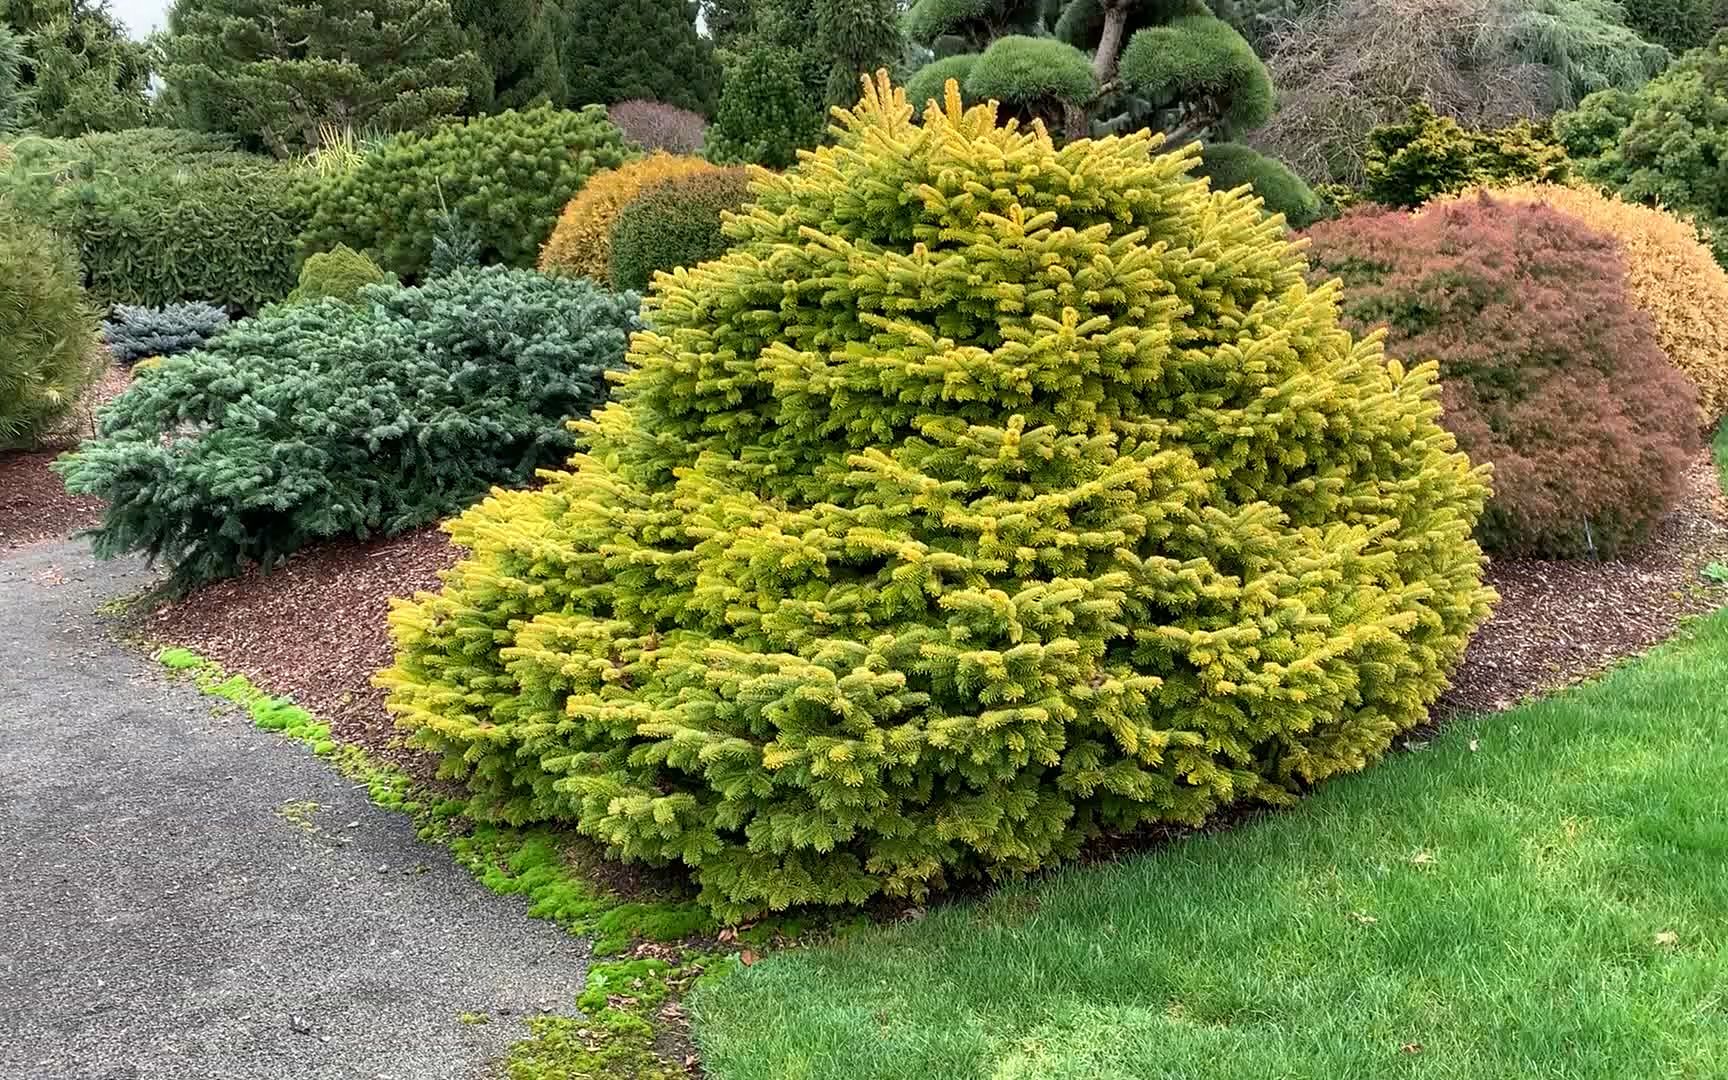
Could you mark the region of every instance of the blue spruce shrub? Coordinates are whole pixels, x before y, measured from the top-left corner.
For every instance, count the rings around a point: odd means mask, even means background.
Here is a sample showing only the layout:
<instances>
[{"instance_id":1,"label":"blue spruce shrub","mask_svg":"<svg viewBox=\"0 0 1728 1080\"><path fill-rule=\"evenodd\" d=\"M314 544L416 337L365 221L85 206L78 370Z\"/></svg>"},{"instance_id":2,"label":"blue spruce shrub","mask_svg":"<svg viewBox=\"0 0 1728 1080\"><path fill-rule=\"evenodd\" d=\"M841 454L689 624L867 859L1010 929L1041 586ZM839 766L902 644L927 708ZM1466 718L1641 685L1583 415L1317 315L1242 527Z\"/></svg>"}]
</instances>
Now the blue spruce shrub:
<instances>
[{"instance_id":1,"label":"blue spruce shrub","mask_svg":"<svg viewBox=\"0 0 1728 1080\"><path fill-rule=\"evenodd\" d=\"M104 341L116 361L127 366L152 356L168 357L203 347L229 326L228 313L220 307L202 302L191 301L158 307L119 305L113 310L103 328Z\"/></svg>"},{"instance_id":2,"label":"blue spruce shrub","mask_svg":"<svg viewBox=\"0 0 1728 1080\"><path fill-rule=\"evenodd\" d=\"M522 484L539 468L565 460L575 445L566 421L585 416L608 398L607 370L621 366L629 334L638 327L636 294L606 292L583 279L546 277L530 270L465 269L413 289L381 284L364 289L359 307L332 300L278 308L235 326L204 350L171 358L105 410L98 436L56 464L71 492L98 496L109 504L93 544L102 557L137 551L169 563L179 585L234 574L253 561L267 567L319 538L400 533L457 511L496 484Z\"/></svg>"}]
</instances>

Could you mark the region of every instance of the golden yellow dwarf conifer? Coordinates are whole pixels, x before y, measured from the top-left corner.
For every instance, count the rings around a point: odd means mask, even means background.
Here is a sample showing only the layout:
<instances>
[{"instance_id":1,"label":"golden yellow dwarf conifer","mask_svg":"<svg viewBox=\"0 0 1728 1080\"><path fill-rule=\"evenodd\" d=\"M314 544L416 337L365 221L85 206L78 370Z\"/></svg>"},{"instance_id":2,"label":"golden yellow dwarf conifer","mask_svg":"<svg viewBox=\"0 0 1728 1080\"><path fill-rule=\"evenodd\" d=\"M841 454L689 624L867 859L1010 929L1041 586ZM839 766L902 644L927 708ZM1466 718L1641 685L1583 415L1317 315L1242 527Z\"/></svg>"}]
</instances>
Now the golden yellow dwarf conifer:
<instances>
[{"instance_id":1,"label":"golden yellow dwarf conifer","mask_svg":"<svg viewBox=\"0 0 1728 1080\"><path fill-rule=\"evenodd\" d=\"M701 172L717 171L717 167L699 157L658 153L593 176L567 205L547 242L542 249L538 265L542 272L585 276L600 282L607 281L610 256L610 231L617 216L642 190L666 179Z\"/></svg>"},{"instance_id":2,"label":"golden yellow dwarf conifer","mask_svg":"<svg viewBox=\"0 0 1728 1080\"><path fill-rule=\"evenodd\" d=\"M1493 189L1497 196L1520 202L1544 204L1618 240L1624 252L1631 299L1653 319L1659 342L1673 364L1697 386L1702 424L1713 427L1728 409L1728 271L1715 261L1708 245L1700 241L1693 225L1662 209L1630 203L1590 187L1530 183ZM1470 192L1460 198L1475 198Z\"/></svg>"},{"instance_id":3,"label":"golden yellow dwarf conifer","mask_svg":"<svg viewBox=\"0 0 1728 1080\"><path fill-rule=\"evenodd\" d=\"M998 125L994 105L962 110L956 83L921 118L882 72L824 145L783 175L759 175L750 205L726 220L727 254L656 277L616 400L580 424L585 450L536 490L498 492L449 526L467 555L432 592L392 611L397 664L379 676L401 725L470 787L474 811L513 820L566 819L621 859L689 865L719 916L928 893L962 876L1022 874L1074 854L1085 837L1160 822L1197 823L1231 802L1286 802L1309 783L1366 766L1424 717L1490 600L1472 531L1488 488L1440 425L1433 365L1407 369L1340 328L1336 287L1309 288L1300 246L1249 196L1190 179L1198 148L1163 154L1149 131L1056 145L1042 126Z\"/></svg>"}]
</instances>

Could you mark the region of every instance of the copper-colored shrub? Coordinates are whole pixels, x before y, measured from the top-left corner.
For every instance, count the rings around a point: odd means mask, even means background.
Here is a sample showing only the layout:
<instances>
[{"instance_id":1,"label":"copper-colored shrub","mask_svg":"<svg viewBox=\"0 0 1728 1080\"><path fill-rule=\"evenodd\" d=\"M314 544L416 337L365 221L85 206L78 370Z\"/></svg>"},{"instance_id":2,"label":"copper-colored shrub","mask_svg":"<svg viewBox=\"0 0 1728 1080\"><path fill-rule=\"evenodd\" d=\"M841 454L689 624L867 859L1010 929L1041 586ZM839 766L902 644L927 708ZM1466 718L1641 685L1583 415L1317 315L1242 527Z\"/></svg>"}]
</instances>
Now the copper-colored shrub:
<instances>
[{"instance_id":1,"label":"copper-colored shrub","mask_svg":"<svg viewBox=\"0 0 1728 1080\"><path fill-rule=\"evenodd\" d=\"M1661 208L1632 203L1590 187L1547 184L1524 184L1494 189L1495 197L1520 202L1537 202L1574 217L1620 242L1625 256L1631 299L1653 319L1658 339L1672 363L1693 381L1698 393L1701 425L1712 429L1728 410L1728 276L1692 223Z\"/></svg>"},{"instance_id":2,"label":"copper-colored shrub","mask_svg":"<svg viewBox=\"0 0 1728 1080\"><path fill-rule=\"evenodd\" d=\"M1418 216L1387 210L1362 210L1309 231L1315 278L1343 277L1345 322L1358 332L1385 325L1388 351L1411 361L1434 359L1441 365L1445 424L1473 460L1493 463L1495 494L1477 529L1486 548L1547 556L1607 555L1642 538L1678 498L1685 462L1698 445L1696 390L1666 359L1649 317L1632 302L1620 250L1613 239L1549 207L1480 196L1431 208Z\"/></svg>"}]
</instances>

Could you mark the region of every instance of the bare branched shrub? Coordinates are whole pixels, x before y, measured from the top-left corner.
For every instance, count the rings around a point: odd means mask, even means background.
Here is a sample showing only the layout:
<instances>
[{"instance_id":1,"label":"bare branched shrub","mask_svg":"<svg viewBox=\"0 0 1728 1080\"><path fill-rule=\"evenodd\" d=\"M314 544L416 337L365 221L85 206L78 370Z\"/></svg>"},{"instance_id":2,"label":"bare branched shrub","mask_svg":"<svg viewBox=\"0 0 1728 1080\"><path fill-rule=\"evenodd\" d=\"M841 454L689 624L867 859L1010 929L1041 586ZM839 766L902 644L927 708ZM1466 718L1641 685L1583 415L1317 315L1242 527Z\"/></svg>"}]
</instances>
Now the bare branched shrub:
<instances>
[{"instance_id":1,"label":"bare branched shrub","mask_svg":"<svg viewBox=\"0 0 1728 1080\"><path fill-rule=\"evenodd\" d=\"M1498 126L1522 119L1543 119L1604 85L1638 85L1662 68L1668 55L1612 21L1598 0L1328 0L1277 22L1268 32L1269 67L1280 96L1274 119L1250 138L1251 145L1283 160L1311 182L1361 183L1366 136L1374 127L1401 119L1410 105L1425 100L1439 113L1469 126Z\"/></svg>"}]
</instances>

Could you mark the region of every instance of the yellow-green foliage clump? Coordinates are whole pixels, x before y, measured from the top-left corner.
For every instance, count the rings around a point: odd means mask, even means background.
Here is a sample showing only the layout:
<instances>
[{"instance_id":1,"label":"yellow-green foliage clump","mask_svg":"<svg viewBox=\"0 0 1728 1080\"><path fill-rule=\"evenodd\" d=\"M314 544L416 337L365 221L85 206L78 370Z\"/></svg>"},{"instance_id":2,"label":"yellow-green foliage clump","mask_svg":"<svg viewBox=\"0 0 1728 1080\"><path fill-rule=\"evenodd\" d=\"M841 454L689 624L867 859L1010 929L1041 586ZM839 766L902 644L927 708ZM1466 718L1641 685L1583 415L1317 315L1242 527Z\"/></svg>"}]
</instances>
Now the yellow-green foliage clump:
<instances>
[{"instance_id":1,"label":"yellow-green foliage clump","mask_svg":"<svg viewBox=\"0 0 1728 1080\"><path fill-rule=\"evenodd\" d=\"M716 166L700 158L657 152L650 156L595 175L566 206L549 240L541 250L538 266L542 272L581 275L603 282L608 280L612 225L620 213L646 188L670 178L717 170Z\"/></svg>"},{"instance_id":2,"label":"yellow-green foliage clump","mask_svg":"<svg viewBox=\"0 0 1728 1080\"><path fill-rule=\"evenodd\" d=\"M1027 872L1073 854L1088 835L1158 822L1194 823L1238 800L1286 801L1308 783L1365 766L1423 717L1490 601L1472 532L1487 486L1438 424L1433 368L1407 370L1338 328L1335 291L1306 287L1301 252L1252 199L1187 179L1195 151L1159 155L1151 133L1055 145L1042 128L998 127L991 106L962 111L955 87L919 121L881 75L824 146L782 176L765 176L727 229L736 246L719 259L657 278L617 399L581 426L588 448L538 490L498 492L450 526L467 553L443 587L392 612L398 662L379 677L402 724L474 792L473 807L510 819L566 819L625 859L689 864L718 915L926 893L962 876Z\"/></svg>"},{"instance_id":3,"label":"yellow-green foliage clump","mask_svg":"<svg viewBox=\"0 0 1728 1080\"><path fill-rule=\"evenodd\" d=\"M1631 203L1589 187L1546 184L1527 184L1494 189L1497 196L1524 203L1538 202L1571 216L1618 241L1624 252L1631 300L1652 318L1660 345L1672 361L1697 387L1702 423L1713 428L1728 410L1728 275L1696 233L1693 225L1663 210Z\"/></svg>"}]
</instances>

